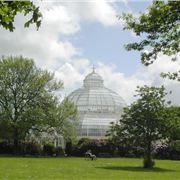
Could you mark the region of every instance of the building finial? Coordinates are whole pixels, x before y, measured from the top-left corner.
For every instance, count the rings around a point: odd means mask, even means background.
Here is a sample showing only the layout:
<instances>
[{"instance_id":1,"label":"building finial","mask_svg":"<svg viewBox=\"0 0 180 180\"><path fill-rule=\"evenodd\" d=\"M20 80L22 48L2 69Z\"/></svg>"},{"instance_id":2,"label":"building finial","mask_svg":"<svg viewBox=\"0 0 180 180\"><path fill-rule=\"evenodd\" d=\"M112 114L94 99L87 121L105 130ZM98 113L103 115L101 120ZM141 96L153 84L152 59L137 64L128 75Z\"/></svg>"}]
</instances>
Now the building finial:
<instances>
[{"instance_id":1,"label":"building finial","mask_svg":"<svg viewBox=\"0 0 180 180\"><path fill-rule=\"evenodd\" d=\"M95 73L95 66L93 64L92 70L93 68L93 73Z\"/></svg>"}]
</instances>

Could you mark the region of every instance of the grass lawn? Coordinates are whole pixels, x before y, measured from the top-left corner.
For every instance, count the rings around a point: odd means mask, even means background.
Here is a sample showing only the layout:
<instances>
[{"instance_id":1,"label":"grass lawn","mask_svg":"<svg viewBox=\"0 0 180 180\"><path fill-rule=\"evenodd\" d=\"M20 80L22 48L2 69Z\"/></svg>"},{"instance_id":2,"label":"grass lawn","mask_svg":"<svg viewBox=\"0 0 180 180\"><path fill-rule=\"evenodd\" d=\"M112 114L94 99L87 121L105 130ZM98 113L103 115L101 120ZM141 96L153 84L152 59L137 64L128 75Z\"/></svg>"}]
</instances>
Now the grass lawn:
<instances>
[{"instance_id":1,"label":"grass lawn","mask_svg":"<svg viewBox=\"0 0 180 180\"><path fill-rule=\"evenodd\" d=\"M83 158L30 158L8 157L0 157L0 180L7 179L24 179L22 180L31 179L38 179L36 180L45 179L57 179L61 180L65 179L72 180L85 180L89 179L106 180L111 180L115 179L122 180L130 179L134 180L161 180L180 180L180 161L160 160L156 160L156 167L152 170L146 170L141 168L142 164L142 159L124 158L100 158L95 161L86 160Z\"/></svg>"}]
</instances>

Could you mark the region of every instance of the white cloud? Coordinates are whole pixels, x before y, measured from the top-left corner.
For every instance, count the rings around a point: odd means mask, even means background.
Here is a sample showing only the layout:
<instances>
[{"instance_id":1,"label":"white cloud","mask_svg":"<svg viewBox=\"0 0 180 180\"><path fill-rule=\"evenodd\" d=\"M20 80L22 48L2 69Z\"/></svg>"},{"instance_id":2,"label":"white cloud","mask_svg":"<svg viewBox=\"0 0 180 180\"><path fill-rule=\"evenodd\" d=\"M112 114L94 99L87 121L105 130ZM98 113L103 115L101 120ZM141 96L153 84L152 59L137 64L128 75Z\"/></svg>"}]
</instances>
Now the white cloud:
<instances>
[{"instance_id":1,"label":"white cloud","mask_svg":"<svg viewBox=\"0 0 180 180\"><path fill-rule=\"evenodd\" d=\"M152 65L147 67L142 66L138 69L136 73L130 76L124 74L119 72L118 71L116 66L112 64L105 64L101 62L97 62L96 72L100 74L104 80L105 87L112 89L116 92L125 100L128 105L135 100L134 94L136 94L135 90L136 90L137 86L149 85L150 86L159 86L164 85L168 92L172 90L173 93L167 96L167 100L171 100L173 104L180 104L180 100L178 94L180 90L180 86L179 82L161 78L159 74L163 71L170 71L172 72L180 67L179 62L172 63L169 57L165 56L160 56L156 62ZM66 64L56 71L57 77L61 77L65 84L65 91L66 95L75 89L80 88L83 84L83 80L87 74L92 71L92 66L91 68L90 60L86 59L80 59Z\"/></svg>"},{"instance_id":2,"label":"white cloud","mask_svg":"<svg viewBox=\"0 0 180 180\"><path fill-rule=\"evenodd\" d=\"M98 66L97 72L99 72L104 79L105 86L111 89L112 89L118 93L126 102L128 104L134 100L134 95L137 85L141 85L140 86L148 82L145 81L141 79L137 78L134 76L127 77L122 73L118 72L115 66L107 65L100 63L99 64L99 68Z\"/></svg>"},{"instance_id":3,"label":"white cloud","mask_svg":"<svg viewBox=\"0 0 180 180\"><path fill-rule=\"evenodd\" d=\"M16 19L16 30L12 33L0 28L0 55L21 55L35 59L39 67L47 68L55 73L56 78L63 80L66 94L78 87L82 86L82 82L85 76L91 71L92 67L91 61L85 57L78 58L76 55L81 55L81 48L75 46L69 41L63 41L62 37L74 34L81 30L81 23L86 22L97 22L107 26L117 25L117 20L116 16L117 12L115 3L102 0L98 1L82 3L58 2L39 2L43 16L43 20L41 28L36 32L34 25L27 29L23 28L24 19L25 18L19 15ZM175 104L180 104L180 101L178 95L180 88L178 83L162 79L159 75L160 72L174 71L180 69L180 64L178 61L173 63L169 60L169 57L164 56L160 56L158 61L157 61L152 65L148 67L139 67L136 73L131 76L126 76L125 74L118 72L117 67L112 64L105 64L101 62L97 63L96 71L104 78L104 82L107 87L112 89L120 94L128 104L134 100L133 96L137 85L142 85L146 84L151 85L158 85L165 84L168 90L172 89L173 91L171 98Z\"/></svg>"},{"instance_id":4,"label":"white cloud","mask_svg":"<svg viewBox=\"0 0 180 180\"><path fill-rule=\"evenodd\" d=\"M172 62L171 59L173 57L169 57L164 55L160 55L156 61L151 65L147 67L142 66L137 69L136 73L131 76L127 76L117 71L117 67L113 65L104 64L100 63L97 65L99 65L97 69L98 73L102 75L103 78L104 76L105 85L119 93L125 100L127 104L131 103L131 102L136 99L132 96L135 95L135 91L137 86L149 85L150 86L159 86L164 85L167 91L167 92L172 91L172 94L167 94L167 99L172 101L173 104L177 104L180 105L179 90L180 92L180 82L174 81L167 79L162 78L160 75L161 72L174 72L179 70L180 68L180 61ZM177 57L179 61L180 60L178 55Z\"/></svg>"},{"instance_id":5,"label":"white cloud","mask_svg":"<svg viewBox=\"0 0 180 180\"><path fill-rule=\"evenodd\" d=\"M38 31L37 31L32 27L23 30L19 27L17 27L16 31L12 33L6 31L1 28L0 31L1 36L0 37L0 55L21 55L29 57L34 59L39 66L50 67L57 67L57 65L69 60L72 56L79 54L81 51L77 48L70 42L66 41L60 41L59 38L59 33L57 33L52 36L48 36L46 32L45 31L45 27L43 27ZM19 17L18 19L19 21L23 18ZM55 23L54 25L54 29L56 27Z\"/></svg>"},{"instance_id":6,"label":"white cloud","mask_svg":"<svg viewBox=\"0 0 180 180\"><path fill-rule=\"evenodd\" d=\"M73 67L73 65L69 63L65 63L65 64L55 71L55 75L58 79L62 79L64 83L64 87L66 90L69 89L73 88L76 84L82 82L83 78L83 76L77 69Z\"/></svg>"},{"instance_id":7,"label":"white cloud","mask_svg":"<svg viewBox=\"0 0 180 180\"><path fill-rule=\"evenodd\" d=\"M69 41L63 41L62 38L64 36L73 35L79 31L81 27L81 22L86 21L95 21L101 23L105 25L115 25L113 20L115 16L116 12L112 2L100 0L100 1L89 2L89 1L82 3L78 2L74 3L68 2L37 2L43 15L43 19L42 24L38 32L34 26L30 26L28 29L23 27L26 18L20 15L18 15L15 21L16 30L12 34L0 27L0 55L21 55L33 58L40 67L57 68L64 63L70 61L76 55L81 55L81 49L75 46Z\"/></svg>"},{"instance_id":8,"label":"white cloud","mask_svg":"<svg viewBox=\"0 0 180 180\"><path fill-rule=\"evenodd\" d=\"M100 0L96 1L89 1L79 2L73 3L68 1L64 3L69 10L69 11L73 13L75 18L79 21L87 21L98 22L106 26L110 26L119 24L119 22L116 16L118 13L116 7L115 2L111 1Z\"/></svg>"},{"instance_id":9,"label":"white cloud","mask_svg":"<svg viewBox=\"0 0 180 180\"><path fill-rule=\"evenodd\" d=\"M40 29L49 36L55 36L56 39L57 32L58 33L67 35L69 34L73 34L79 31L80 30L80 26L78 21L76 19L72 12L69 11L66 6L62 6L61 4L56 5L48 4L52 6L46 7L48 6L44 7L42 3L42 5L43 17L42 27Z\"/></svg>"}]
</instances>

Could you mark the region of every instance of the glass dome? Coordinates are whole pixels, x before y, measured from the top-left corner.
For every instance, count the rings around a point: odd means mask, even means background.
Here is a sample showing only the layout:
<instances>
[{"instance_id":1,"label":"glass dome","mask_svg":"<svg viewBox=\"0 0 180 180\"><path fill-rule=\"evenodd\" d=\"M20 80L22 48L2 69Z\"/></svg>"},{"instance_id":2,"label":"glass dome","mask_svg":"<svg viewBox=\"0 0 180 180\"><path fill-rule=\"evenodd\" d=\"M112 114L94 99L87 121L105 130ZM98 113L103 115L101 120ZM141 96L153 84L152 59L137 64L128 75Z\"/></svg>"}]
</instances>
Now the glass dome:
<instances>
[{"instance_id":1,"label":"glass dome","mask_svg":"<svg viewBox=\"0 0 180 180\"><path fill-rule=\"evenodd\" d=\"M101 76L96 73L95 72L94 68L93 67L93 72L86 76L84 80L84 88L94 89L99 88L103 88L103 80Z\"/></svg>"},{"instance_id":2,"label":"glass dome","mask_svg":"<svg viewBox=\"0 0 180 180\"><path fill-rule=\"evenodd\" d=\"M102 77L100 75L96 73L94 69L93 69L92 73L88 74L85 78L83 82L83 87L76 90L71 93L68 97L69 99L77 105L78 112L80 120L80 125L78 129L78 136L81 137L97 138L101 138L105 137L105 132L109 129L110 123L111 122L116 122L120 118L123 108L125 104L124 100L115 92L105 87L104 86Z\"/></svg>"}]
</instances>

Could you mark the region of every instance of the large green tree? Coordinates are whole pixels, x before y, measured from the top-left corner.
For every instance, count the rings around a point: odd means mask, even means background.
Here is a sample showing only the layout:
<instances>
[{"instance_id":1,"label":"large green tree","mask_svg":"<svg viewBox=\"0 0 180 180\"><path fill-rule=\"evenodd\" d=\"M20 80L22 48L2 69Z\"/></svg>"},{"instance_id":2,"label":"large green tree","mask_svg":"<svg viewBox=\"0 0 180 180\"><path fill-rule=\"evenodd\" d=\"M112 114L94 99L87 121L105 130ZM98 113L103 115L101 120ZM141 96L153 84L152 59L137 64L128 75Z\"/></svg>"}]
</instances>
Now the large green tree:
<instances>
[{"instance_id":1,"label":"large green tree","mask_svg":"<svg viewBox=\"0 0 180 180\"><path fill-rule=\"evenodd\" d=\"M14 20L17 14L20 13L21 13L25 16L29 14L30 15L30 19L24 24L25 27L29 27L30 24L36 24L37 29L40 27L41 23L42 15L39 10L39 6L38 8L33 2L26 0L28 1L0 1L0 26L1 26L6 29L10 31L13 31L15 28L14 24Z\"/></svg>"},{"instance_id":2,"label":"large green tree","mask_svg":"<svg viewBox=\"0 0 180 180\"><path fill-rule=\"evenodd\" d=\"M126 50L136 50L141 52L141 62L145 65L149 65L153 63L157 58L158 54L161 53L169 56L173 55L172 61L177 60L177 55L180 51L180 1L153 1L152 5L148 8L146 13L141 13L139 17L136 17L131 14L124 14L120 17L124 19L125 23L124 29L132 30L136 35L142 38L139 42L130 43L126 45ZM180 80L179 76L179 72L173 72L175 73L164 74L162 75L167 76L167 75L171 78Z\"/></svg>"},{"instance_id":3,"label":"large green tree","mask_svg":"<svg viewBox=\"0 0 180 180\"><path fill-rule=\"evenodd\" d=\"M21 57L9 57L0 59L0 125L1 133L0 131L1 138L12 140L17 147L19 141L24 140L29 130L34 129L41 131L42 129L45 131L54 126L60 134L64 135L69 133L72 131L70 129L72 124L68 120L76 115L76 109L74 105L67 100L64 100L63 103L60 103L55 95L55 91L59 90L63 86L62 82L54 80L54 75L45 70L42 70L36 67L33 60Z\"/></svg>"},{"instance_id":4,"label":"large green tree","mask_svg":"<svg viewBox=\"0 0 180 180\"><path fill-rule=\"evenodd\" d=\"M158 87L151 87L146 86L137 88L137 96L140 98L128 107L125 108L122 117L118 123L112 125L111 129L109 132L110 139L114 140L121 143L126 142L137 144L143 149L144 155L144 167L149 168L153 167L154 163L152 159L152 155L151 154L153 149L152 146L154 142L158 140L166 137L166 132L167 128L166 124L167 116L165 105L166 105L164 97L166 95L164 87L156 88Z\"/></svg>"}]
</instances>

